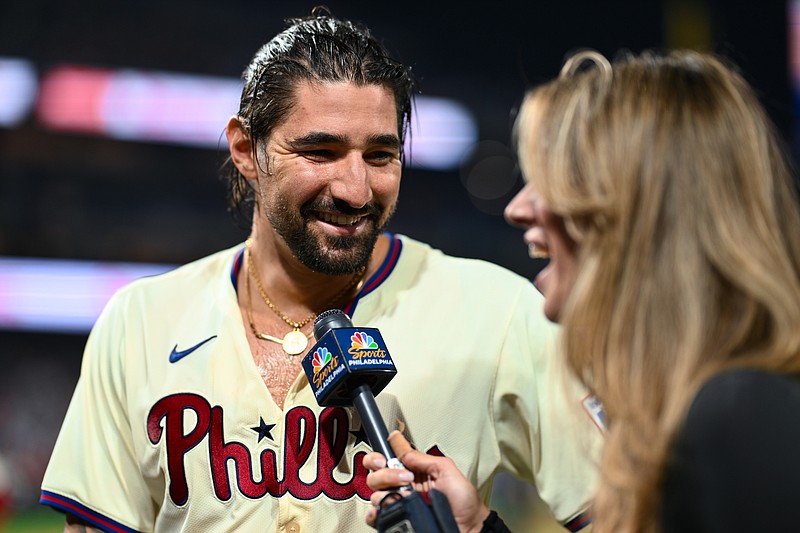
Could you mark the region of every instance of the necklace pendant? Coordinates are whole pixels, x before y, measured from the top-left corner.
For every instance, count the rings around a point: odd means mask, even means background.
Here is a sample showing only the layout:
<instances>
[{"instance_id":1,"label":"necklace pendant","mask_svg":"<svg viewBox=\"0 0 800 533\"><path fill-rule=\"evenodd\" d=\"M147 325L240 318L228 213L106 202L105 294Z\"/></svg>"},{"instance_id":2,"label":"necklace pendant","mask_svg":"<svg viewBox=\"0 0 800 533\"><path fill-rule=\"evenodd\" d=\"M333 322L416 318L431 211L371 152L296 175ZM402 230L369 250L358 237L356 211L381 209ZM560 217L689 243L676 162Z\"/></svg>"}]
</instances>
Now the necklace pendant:
<instances>
[{"instance_id":1,"label":"necklace pendant","mask_svg":"<svg viewBox=\"0 0 800 533\"><path fill-rule=\"evenodd\" d=\"M298 329L294 329L286 334L283 339L282 344L283 349L288 355L295 356L302 353L306 350L308 343L308 338Z\"/></svg>"}]
</instances>

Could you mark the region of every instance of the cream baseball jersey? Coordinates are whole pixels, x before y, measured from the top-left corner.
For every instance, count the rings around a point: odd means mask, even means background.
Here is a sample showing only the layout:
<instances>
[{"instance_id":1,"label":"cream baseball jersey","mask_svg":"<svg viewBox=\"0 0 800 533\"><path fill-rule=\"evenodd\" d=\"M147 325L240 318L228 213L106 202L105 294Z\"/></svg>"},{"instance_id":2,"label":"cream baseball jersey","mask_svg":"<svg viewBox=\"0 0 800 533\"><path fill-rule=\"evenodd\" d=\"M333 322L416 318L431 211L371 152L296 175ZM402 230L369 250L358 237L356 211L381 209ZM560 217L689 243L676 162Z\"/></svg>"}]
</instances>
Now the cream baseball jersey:
<instances>
[{"instance_id":1,"label":"cream baseball jersey","mask_svg":"<svg viewBox=\"0 0 800 533\"><path fill-rule=\"evenodd\" d=\"M361 460L371 448L353 407L318 407L306 377L301 371L281 408L274 402L253 362L236 297L236 276L244 246L237 246L159 276L141 279L120 290L107 305L89 337L78 382L42 484L41 502L72 514L108 531L261 531L298 533L372 531L364 522L370 494ZM358 296L345 308L355 325L380 329L398 373L376 399L389 430L400 429L419 450L451 457L488 500L494 474L503 469L534 483L556 517L574 530L582 527L596 474L590 450L602 437L588 416L580 416L583 394L565 395L556 352L556 329L543 318L541 297L529 281L497 266L478 260L453 258L407 237L391 236L391 249L383 265L365 284Z\"/></svg>"}]
</instances>

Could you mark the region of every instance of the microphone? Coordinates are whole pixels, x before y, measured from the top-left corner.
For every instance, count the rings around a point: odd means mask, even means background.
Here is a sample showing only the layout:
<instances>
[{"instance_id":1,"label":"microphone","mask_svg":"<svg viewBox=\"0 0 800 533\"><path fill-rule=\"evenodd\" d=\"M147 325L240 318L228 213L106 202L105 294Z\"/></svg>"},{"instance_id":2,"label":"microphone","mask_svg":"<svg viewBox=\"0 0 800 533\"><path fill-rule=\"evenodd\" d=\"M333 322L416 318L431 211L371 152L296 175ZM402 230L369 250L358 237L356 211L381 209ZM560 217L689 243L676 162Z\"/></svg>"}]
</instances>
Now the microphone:
<instances>
[{"instance_id":1,"label":"microphone","mask_svg":"<svg viewBox=\"0 0 800 533\"><path fill-rule=\"evenodd\" d=\"M375 401L375 395L382 391L397 372L380 332L375 328L355 328L350 318L340 309L330 309L318 315L314 322L313 331L317 342L302 360L302 365L319 406L354 406L358 412L372 449L384 455L390 468L403 468L388 442L388 432Z\"/></svg>"}]
</instances>

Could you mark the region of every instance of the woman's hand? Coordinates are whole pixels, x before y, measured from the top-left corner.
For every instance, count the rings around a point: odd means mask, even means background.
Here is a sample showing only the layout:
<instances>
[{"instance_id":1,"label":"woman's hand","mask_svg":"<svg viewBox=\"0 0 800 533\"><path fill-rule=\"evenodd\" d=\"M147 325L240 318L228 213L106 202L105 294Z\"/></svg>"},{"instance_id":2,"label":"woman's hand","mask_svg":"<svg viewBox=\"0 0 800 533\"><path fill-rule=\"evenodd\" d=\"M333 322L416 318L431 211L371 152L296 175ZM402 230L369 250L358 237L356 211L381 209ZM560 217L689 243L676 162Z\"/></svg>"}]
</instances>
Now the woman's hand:
<instances>
[{"instance_id":1,"label":"woman's hand","mask_svg":"<svg viewBox=\"0 0 800 533\"><path fill-rule=\"evenodd\" d=\"M367 477L368 486L376 491L370 498L373 505L367 515L366 520L369 525L374 526L377 515L377 506L386 495L388 489L401 488L410 485L417 491L426 492L434 488L443 493L447 498L460 532L479 532L485 520L489 514L489 510L479 497L477 491L460 471L452 460L448 458L428 455L412 449L400 432L393 432L390 436L389 440L395 453L407 470L395 468L386 468L386 461L382 454L373 452L365 456L362 464L371 471Z\"/></svg>"}]
</instances>

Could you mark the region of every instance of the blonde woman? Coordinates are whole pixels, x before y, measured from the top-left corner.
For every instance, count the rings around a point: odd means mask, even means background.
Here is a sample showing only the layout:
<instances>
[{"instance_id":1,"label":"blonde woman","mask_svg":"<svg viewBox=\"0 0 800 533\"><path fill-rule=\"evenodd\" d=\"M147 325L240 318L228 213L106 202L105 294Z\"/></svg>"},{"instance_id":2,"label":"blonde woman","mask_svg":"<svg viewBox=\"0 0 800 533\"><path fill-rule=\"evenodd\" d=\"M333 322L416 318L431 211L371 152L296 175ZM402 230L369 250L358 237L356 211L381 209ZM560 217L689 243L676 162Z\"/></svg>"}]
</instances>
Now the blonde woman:
<instances>
[{"instance_id":1,"label":"blonde woman","mask_svg":"<svg viewBox=\"0 0 800 533\"><path fill-rule=\"evenodd\" d=\"M527 183L505 210L508 221L525 229L524 240L535 255L548 254L552 260L535 281L545 297L545 314L563 326L564 352L570 369L597 395L605 409L607 428L599 485L593 507L593 532L764 531L786 529L789 512L800 499L800 239L800 212L796 189L777 136L751 88L735 70L717 57L694 52L627 56L612 63L591 50L572 56L557 79L526 94L516 126L520 164ZM448 462L409 451L403 461L420 479L430 477L449 496L462 531L499 531L497 517L476 499ZM375 490L398 485L403 471L374 471L367 480ZM381 467L383 458L374 453L364 460L369 469Z\"/></svg>"}]
</instances>

